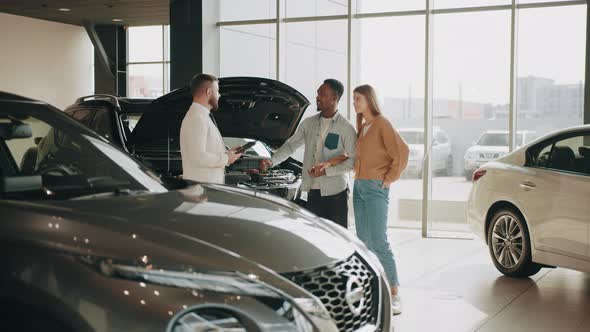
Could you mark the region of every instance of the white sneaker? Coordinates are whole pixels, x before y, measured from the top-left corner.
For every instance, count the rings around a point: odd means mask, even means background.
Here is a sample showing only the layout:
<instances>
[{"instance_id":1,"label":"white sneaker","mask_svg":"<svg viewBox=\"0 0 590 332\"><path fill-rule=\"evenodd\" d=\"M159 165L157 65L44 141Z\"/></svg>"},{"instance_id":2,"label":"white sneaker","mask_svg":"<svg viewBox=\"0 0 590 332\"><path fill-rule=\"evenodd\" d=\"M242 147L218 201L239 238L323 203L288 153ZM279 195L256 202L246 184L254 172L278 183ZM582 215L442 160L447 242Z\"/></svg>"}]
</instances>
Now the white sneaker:
<instances>
[{"instance_id":1,"label":"white sneaker","mask_svg":"<svg viewBox=\"0 0 590 332\"><path fill-rule=\"evenodd\" d=\"M395 295L397 296L392 296L392 303L391 308L393 316L394 315L398 315L402 313L402 308L401 299L399 295Z\"/></svg>"}]
</instances>

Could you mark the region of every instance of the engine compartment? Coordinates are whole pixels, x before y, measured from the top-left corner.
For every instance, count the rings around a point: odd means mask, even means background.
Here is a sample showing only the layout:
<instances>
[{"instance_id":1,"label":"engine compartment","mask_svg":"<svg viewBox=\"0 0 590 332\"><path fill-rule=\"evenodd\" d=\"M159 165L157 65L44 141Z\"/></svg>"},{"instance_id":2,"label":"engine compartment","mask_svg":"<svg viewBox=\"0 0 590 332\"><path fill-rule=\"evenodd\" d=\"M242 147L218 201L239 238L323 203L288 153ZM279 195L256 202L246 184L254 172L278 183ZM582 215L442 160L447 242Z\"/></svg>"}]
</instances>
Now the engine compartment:
<instances>
[{"instance_id":1,"label":"engine compartment","mask_svg":"<svg viewBox=\"0 0 590 332\"><path fill-rule=\"evenodd\" d=\"M261 171L259 168L260 160L265 159L259 156L245 155L234 163L226 168L225 184L267 192L289 200L295 200L299 198L300 194L299 188L301 184L301 163L295 160L290 158L283 163L267 171ZM164 151L144 150L137 149L134 154L136 156L162 176L176 178L180 178L182 174L182 163L180 151L172 151L168 153Z\"/></svg>"}]
</instances>

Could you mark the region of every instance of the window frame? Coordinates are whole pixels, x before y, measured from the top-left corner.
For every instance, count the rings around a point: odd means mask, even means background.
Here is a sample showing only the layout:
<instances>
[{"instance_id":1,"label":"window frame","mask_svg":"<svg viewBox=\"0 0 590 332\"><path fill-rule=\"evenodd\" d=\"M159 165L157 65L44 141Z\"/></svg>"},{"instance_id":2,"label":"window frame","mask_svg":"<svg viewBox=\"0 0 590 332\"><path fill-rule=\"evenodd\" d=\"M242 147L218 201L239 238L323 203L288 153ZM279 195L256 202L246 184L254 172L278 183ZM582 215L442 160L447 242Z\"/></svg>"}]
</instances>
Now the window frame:
<instances>
[{"instance_id":1,"label":"window frame","mask_svg":"<svg viewBox=\"0 0 590 332\"><path fill-rule=\"evenodd\" d=\"M168 52L170 43L168 34L166 30L167 26L169 30L169 25L160 25L162 32L162 57L160 61L129 61L129 30L126 31L127 37L127 43L126 82L127 80L126 89L126 96L129 96L130 89L130 83L129 66L137 65L141 65L158 64L162 66L162 91L164 95L170 92L170 88L168 83L169 79L170 73L167 67L171 64L171 60Z\"/></svg>"},{"instance_id":2,"label":"window frame","mask_svg":"<svg viewBox=\"0 0 590 332\"><path fill-rule=\"evenodd\" d=\"M590 177L590 174L547 167L543 167L532 164L534 159L537 159L536 164L538 161L538 155L546 146L551 146L548 163L551 164L551 160L553 156L553 152L556 145L557 144L562 141L580 136L586 136L590 137L590 129L580 129L570 132L558 134L543 140L528 148L526 152L526 156L525 167L545 170L563 174L575 175L580 176Z\"/></svg>"}]
</instances>

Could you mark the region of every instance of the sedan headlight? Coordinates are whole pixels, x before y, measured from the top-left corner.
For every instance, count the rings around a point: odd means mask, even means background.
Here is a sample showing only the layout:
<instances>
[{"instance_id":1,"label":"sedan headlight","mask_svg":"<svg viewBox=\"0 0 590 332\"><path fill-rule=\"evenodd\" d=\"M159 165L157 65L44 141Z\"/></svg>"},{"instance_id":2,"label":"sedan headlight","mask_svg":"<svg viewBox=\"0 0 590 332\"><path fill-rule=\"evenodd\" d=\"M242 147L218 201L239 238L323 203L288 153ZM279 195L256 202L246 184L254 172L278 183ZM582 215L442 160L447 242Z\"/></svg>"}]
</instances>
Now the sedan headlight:
<instances>
[{"instance_id":1,"label":"sedan headlight","mask_svg":"<svg viewBox=\"0 0 590 332\"><path fill-rule=\"evenodd\" d=\"M323 306L316 301L312 299L304 298L296 298L295 301L302 310L310 315L318 317L324 319L330 320L331 318L329 314ZM299 332L311 332L315 330L312 325L308 319L298 311L294 311L294 316Z\"/></svg>"}]
</instances>

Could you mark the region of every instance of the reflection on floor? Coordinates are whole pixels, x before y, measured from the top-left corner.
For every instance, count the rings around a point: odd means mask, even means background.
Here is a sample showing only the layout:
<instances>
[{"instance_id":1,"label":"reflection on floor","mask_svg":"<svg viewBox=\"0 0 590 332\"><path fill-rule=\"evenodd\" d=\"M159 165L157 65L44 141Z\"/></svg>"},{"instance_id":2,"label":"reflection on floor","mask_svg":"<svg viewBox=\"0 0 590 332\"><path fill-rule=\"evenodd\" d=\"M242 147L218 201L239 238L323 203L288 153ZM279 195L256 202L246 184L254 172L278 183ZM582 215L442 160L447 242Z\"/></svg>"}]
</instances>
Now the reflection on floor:
<instances>
[{"instance_id":1,"label":"reflection on floor","mask_svg":"<svg viewBox=\"0 0 590 332\"><path fill-rule=\"evenodd\" d=\"M421 331L459 332L466 331L505 332L534 331L561 331L590 331L590 275L565 269L544 269L532 278L521 280L503 277L494 267L489 258L487 249L479 239L472 240L452 239L422 239L419 231L389 228L389 234L395 252L402 285L401 292L404 309L403 314L394 318L395 332Z\"/></svg>"}]
</instances>

